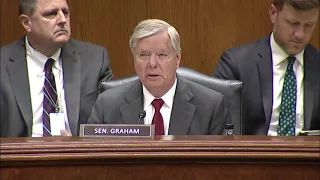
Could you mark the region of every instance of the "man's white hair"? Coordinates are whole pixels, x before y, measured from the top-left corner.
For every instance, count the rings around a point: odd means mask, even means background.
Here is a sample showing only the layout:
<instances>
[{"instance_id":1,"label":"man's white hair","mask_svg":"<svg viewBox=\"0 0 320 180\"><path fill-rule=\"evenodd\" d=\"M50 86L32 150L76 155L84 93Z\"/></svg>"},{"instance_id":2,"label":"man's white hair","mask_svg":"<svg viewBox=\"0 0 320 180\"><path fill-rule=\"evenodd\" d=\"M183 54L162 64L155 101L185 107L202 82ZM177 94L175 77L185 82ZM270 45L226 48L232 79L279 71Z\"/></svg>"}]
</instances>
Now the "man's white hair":
<instances>
[{"instance_id":1,"label":"man's white hair","mask_svg":"<svg viewBox=\"0 0 320 180\"><path fill-rule=\"evenodd\" d=\"M134 48L136 45L136 40L151 36L162 31L167 30L167 32L171 41L172 46L175 51L179 51L181 50L180 45L180 37L176 29L165 21L157 19L146 19L148 20L141 21L135 28L132 35L131 36L130 41L129 39L130 48Z\"/></svg>"}]
</instances>

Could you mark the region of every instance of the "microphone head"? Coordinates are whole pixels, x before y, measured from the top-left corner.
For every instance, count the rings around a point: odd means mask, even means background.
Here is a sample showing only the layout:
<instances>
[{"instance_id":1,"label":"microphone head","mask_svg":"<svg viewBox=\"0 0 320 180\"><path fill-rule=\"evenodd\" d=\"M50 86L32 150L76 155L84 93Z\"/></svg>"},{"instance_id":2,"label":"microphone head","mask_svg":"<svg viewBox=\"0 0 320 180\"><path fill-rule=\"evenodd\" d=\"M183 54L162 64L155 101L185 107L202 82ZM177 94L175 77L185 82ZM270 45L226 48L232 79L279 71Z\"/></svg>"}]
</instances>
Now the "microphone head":
<instances>
[{"instance_id":1,"label":"microphone head","mask_svg":"<svg viewBox=\"0 0 320 180\"><path fill-rule=\"evenodd\" d=\"M146 112L145 111L141 111L139 114L139 117L138 124L140 124L140 121L146 116Z\"/></svg>"},{"instance_id":2,"label":"microphone head","mask_svg":"<svg viewBox=\"0 0 320 180\"><path fill-rule=\"evenodd\" d=\"M139 119L143 119L146 115L146 112L145 111L141 111L139 114Z\"/></svg>"}]
</instances>

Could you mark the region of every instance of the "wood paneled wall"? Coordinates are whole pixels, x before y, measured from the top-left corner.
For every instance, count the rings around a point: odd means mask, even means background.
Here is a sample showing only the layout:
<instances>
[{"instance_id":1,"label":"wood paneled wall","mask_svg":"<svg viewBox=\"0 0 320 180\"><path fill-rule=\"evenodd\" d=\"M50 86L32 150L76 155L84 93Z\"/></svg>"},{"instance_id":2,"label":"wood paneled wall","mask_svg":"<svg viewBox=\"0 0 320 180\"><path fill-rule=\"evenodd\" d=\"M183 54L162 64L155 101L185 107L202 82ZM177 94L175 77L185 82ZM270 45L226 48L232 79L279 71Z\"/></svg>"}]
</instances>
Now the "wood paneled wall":
<instances>
[{"instance_id":1,"label":"wood paneled wall","mask_svg":"<svg viewBox=\"0 0 320 180\"><path fill-rule=\"evenodd\" d=\"M272 0L69 0L69 4L71 11L72 37L81 40L87 41L101 45L107 48L111 61L111 65L116 78L129 76L134 74L133 65L133 61L128 42L131 34L136 24L140 21L149 18L157 18L162 19L175 26L181 36L182 58L182 65L192 68L206 74L211 74L222 52L227 49L244 43L248 43L269 34L272 27L269 19L268 10ZM22 28L18 21L18 0L1 0L1 45L7 44L21 37L24 33ZM320 48L320 29L318 23L311 41L317 48Z\"/></svg>"}]
</instances>

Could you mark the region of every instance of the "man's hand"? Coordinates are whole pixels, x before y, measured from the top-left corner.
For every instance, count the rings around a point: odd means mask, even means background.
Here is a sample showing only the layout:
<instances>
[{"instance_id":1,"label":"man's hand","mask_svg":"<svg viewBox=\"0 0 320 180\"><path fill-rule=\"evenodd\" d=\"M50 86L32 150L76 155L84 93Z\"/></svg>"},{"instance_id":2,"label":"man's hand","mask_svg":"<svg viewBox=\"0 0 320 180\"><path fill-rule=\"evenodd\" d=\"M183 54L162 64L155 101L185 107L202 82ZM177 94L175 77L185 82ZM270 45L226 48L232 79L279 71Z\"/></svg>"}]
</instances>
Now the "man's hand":
<instances>
[{"instance_id":1,"label":"man's hand","mask_svg":"<svg viewBox=\"0 0 320 180\"><path fill-rule=\"evenodd\" d=\"M61 136L70 136L65 129L60 129Z\"/></svg>"}]
</instances>

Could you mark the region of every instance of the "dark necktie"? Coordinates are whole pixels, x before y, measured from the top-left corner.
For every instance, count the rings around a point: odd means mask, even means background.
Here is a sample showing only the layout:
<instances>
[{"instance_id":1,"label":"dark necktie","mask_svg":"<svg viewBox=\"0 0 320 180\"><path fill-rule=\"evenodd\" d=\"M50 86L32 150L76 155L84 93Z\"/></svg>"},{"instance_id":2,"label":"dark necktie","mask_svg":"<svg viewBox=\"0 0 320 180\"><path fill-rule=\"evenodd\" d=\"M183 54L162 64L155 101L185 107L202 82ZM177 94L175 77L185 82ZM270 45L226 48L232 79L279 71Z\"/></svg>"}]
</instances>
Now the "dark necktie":
<instances>
[{"instance_id":1,"label":"dark necktie","mask_svg":"<svg viewBox=\"0 0 320 180\"><path fill-rule=\"evenodd\" d=\"M295 135L296 115L296 99L297 87L296 78L295 74L293 70L293 65L296 59L297 58L293 57L290 56L286 59L288 59L288 65L285 74L284 82L283 86L281 103L279 119L278 132L277 130L278 136L293 136Z\"/></svg>"},{"instance_id":2,"label":"dark necktie","mask_svg":"<svg viewBox=\"0 0 320 180\"><path fill-rule=\"evenodd\" d=\"M158 135L164 135L164 127L163 118L160 112L160 110L162 106L164 103L165 102L161 99L154 99L152 103L152 104L155 109L155 113L153 118L152 123L153 124L155 125L155 134Z\"/></svg>"},{"instance_id":3,"label":"dark necktie","mask_svg":"<svg viewBox=\"0 0 320 180\"><path fill-rule=\"evenodd\" d=\"M44 68L45 72L45 77L43 91L44 96L43 101L43 113L42 117L43 121L43 136L51 136L50 116L49 115L50 113L54 113L57 105L57 97L56 86L54 76L52 72L52 66L54 62L54 60L50 58L47 61Z\"/></svg>"}]
</instances>

